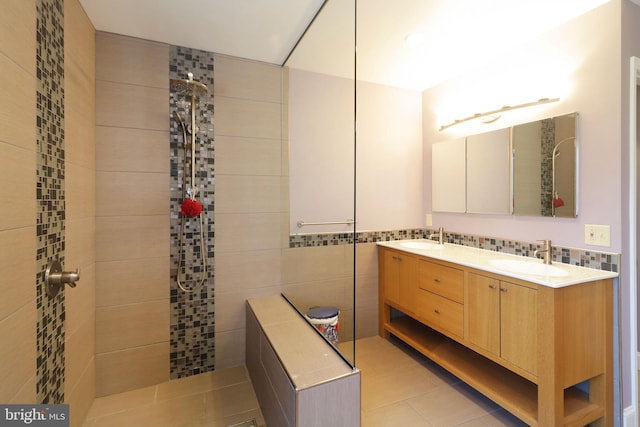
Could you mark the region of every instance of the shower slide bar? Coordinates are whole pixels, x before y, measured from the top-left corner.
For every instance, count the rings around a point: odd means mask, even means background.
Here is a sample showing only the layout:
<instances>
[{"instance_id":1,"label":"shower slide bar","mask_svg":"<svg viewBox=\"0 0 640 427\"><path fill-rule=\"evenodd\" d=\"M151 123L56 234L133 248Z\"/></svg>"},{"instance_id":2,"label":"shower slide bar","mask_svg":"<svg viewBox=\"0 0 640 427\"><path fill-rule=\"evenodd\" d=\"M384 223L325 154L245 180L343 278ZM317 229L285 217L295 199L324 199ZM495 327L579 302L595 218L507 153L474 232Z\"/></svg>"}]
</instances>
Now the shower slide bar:
<instances>
[{"instance_id":1,"label":"shower slide bar","mask_svg":"<svg viewBox=\"0 0 640 427\"><path fill-rule=\"evenodd\" d=\"M348 219L344 221L322 222L309 222L301 220L300 219L297 223L297 227L300 228L305 226L318 225L333 225L344 224L351 225L356 223L353 219Z\"/></svg>"}]
</instances>

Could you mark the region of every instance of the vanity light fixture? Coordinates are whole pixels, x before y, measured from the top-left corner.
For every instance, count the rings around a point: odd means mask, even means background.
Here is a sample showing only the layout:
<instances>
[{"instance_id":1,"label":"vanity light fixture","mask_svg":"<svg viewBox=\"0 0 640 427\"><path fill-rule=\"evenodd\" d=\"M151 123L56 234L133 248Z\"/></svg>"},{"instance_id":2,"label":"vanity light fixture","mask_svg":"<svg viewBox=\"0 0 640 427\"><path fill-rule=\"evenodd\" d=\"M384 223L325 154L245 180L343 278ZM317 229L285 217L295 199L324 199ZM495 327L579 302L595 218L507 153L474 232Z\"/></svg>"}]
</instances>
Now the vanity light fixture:
<instances>
[{"instance_id":1,"label":"vanity light fixture","mask_svg":"<svg viewBox=\"0 0 640 427\"><path fill-rule=\"evenodd\" d=\"M561 98L540 98L539 100L512 106L503 106L502 108L482 113L477 113L465 118L456 120L446 125L440 126L439 131L442 131L450 127L475 119L483 119L482 122L486 124L494 122L500 118L502 113L513 110L534 106L555 102L559 101Z\"/></svg>"}]
</instances>

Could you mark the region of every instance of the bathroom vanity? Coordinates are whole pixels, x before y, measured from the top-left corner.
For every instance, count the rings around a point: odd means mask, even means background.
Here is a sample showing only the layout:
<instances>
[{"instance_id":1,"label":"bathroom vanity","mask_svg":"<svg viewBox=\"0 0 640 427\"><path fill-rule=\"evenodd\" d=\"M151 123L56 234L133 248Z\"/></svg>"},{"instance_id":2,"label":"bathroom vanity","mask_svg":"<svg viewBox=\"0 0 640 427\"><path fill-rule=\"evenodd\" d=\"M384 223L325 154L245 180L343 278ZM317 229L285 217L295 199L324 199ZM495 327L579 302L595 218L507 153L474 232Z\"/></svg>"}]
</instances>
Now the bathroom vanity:
<instances>
[{"instance_id":1,"label":"bathroom vanity","mask_svg":"<svg viewBox=\"0 0 640 427\"><path fill-rule=\"evenodd\" d=\"M539 260L451 244L439 245L423 241L379 242L379 330L382 337L396 336L531 426L613 426L612 283L616 273L561 264L546 265Z\"/></svg>"}]
</instances>

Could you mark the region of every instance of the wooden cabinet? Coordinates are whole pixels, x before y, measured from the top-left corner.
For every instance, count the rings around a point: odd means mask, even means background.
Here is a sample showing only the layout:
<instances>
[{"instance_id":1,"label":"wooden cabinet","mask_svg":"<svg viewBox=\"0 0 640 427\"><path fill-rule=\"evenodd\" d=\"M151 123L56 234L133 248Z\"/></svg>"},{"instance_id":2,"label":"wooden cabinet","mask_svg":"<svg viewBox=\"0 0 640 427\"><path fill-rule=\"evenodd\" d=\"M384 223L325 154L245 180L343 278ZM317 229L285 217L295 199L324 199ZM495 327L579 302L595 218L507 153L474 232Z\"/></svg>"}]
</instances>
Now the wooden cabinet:
<instances>
[{"instance_id":1,"label":"wooden cabinet","mask_svg":"<svg viewBox=\"0 0 640 427\"><path fill-rule=\"evenodd\" d=\"M396 336L473 387L529 425L543 427L567 426L578 427L587 425L602 427L613 425L613 348L612 279L594 280L558 288L544 286L462 265L381 246L379 250L380 332L382 337Z\"/></svg>"},{"instance_id":2,"label":"wooden cabinet","mask_svg":"<svg viewBox=\"0 0 640 427\"><path fill-rule=\"evenodd\" d=\"M416 297L415 268L416 258L400 251L386 250L382 256L382 263L381 274L386 285L383 289L382 299L392 304L401 306L409 313L413 313L416 305Z\"/></svg>"},{"instance_id":3,"label":"wooden cabinet","mask_svg":"<svg viewBox=\"0 0 640 427\"><path fill-rule=\"evenodd\" d=\"M486 276L473 273L469 273L466 285L466 329L465 338L473 345L514 365L530 374L537 375L537 362L536 358L537 340L537 285L523 286Z\"/></svg>"},{"instance_id":4,"label":"wooden cabinet","mask_svg":"<svg viewBox=\"0 0 640 427\"><path fill-rule=\"evenodd\" d=\"M420 320L432 325L436 330L449 332L459 337L463 337L463 300L464 296L463 271L459 269L427 261L423 259L417 259L416 281L418 288L416 301L417 305L414 310Z\"/></svg>"}]
</instances>

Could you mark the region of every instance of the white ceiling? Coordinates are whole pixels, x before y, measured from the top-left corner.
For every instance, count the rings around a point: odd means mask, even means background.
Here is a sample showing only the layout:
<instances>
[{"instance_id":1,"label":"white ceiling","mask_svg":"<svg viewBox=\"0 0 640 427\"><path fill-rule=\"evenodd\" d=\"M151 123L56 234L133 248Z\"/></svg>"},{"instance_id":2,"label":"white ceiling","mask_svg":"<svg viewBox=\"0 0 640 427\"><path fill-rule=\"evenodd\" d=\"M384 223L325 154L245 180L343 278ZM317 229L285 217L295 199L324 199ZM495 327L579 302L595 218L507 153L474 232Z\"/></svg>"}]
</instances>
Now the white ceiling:
<instances>
[{"instance_id":1,"label":"white ceiling","mask_svg":"<svg viewBox=\"0 0 640 427\"><path fill-rule=\"evenodd\" d=\"M357 75L359 79L399 87L422 90L441 82L472 66L477 66L497 55L605 3L610 0L358 0L358 27ZM318 9L322 6L323 0L80 0L97 30L111 32L277 64L282 64ZM353 77L354 6L352 0L329 0L287 65L347 77ZM422 32L426 39L420 46L410 46L405 43L406 34Z\"/></svg>"}]
</instances>

